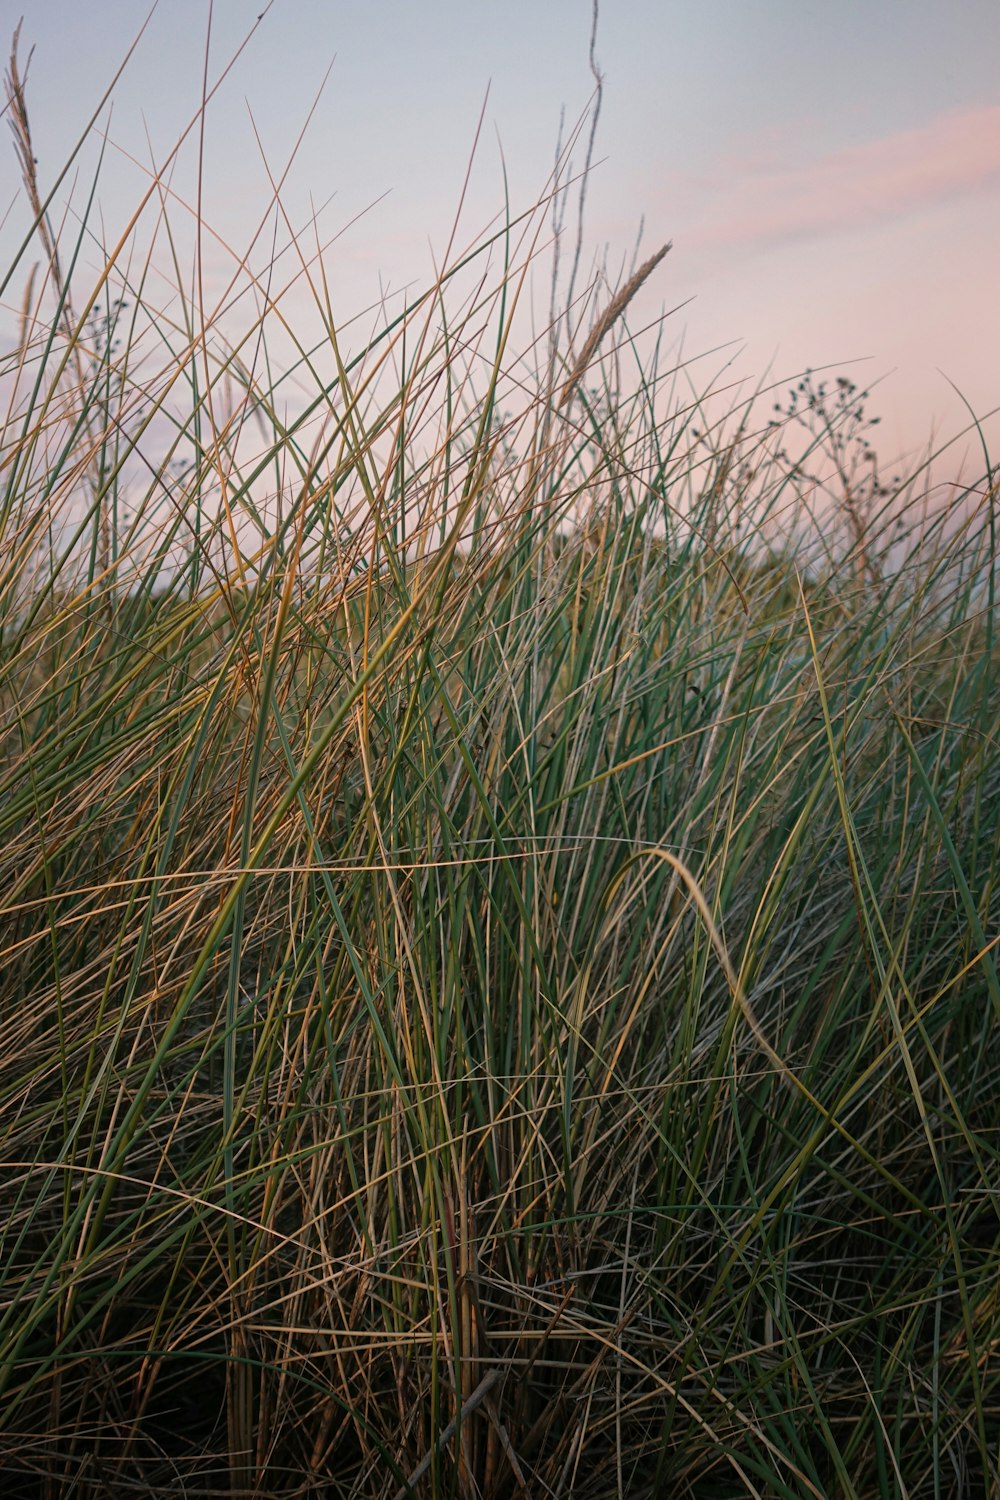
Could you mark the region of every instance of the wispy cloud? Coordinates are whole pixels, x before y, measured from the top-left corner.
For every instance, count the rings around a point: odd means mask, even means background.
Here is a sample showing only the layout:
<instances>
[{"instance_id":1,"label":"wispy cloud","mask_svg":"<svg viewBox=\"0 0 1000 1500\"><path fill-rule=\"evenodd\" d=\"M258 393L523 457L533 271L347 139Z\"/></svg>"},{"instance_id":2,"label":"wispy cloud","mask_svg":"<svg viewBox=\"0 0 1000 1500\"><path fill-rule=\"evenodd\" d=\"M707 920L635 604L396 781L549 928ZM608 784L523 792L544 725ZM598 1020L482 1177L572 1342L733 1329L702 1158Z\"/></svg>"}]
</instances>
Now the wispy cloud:
<instances>
[{"instance_id":1,"label":"wispy cloud","mask_svg":"<svg viewBox=\"0 0 1000 1500\"><path fill-rule=\"evenodd\" d=\"M694 226L693 240L698 246L779 242L828 232L849 230L897 217L920 207L975 192L1000 181L1000 106L987 106L940 116L923 126L876 139L791 168L765 167L759 156L732 161L731 186L721 187L718 205Z\"/></svg>"}]
</instances>

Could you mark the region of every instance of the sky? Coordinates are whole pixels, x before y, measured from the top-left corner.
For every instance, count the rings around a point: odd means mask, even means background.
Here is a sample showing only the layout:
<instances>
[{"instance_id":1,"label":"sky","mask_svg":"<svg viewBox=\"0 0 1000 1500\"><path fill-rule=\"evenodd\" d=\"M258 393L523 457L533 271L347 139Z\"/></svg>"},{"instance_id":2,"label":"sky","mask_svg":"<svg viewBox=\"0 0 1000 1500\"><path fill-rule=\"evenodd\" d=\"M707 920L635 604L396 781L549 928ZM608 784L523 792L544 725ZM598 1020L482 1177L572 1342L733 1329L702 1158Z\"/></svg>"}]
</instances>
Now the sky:
<instances>
[{"instance_id":1,"label":"sky","mask_svg":"<svg viewBox=\"0 0 1000 1500\"><path fill-rule=\"evenodd\" d=\"M642 225L641 256L670 238L674 247L629 312L634 327L670 310L669 337L697 360L693 380L775 384L779 395L808 366L872 387L884 464L956 436L969 424L968 403L1000 446L1000 320L1000 4L988 0L601 0L595 54L604 82L594 165L586 200L586 259L628 264ZM593 101L588 58L593 0L271 0L160 0L114 92L97 195L105 236L114 238L147 184L149 160L164 158L199 108L206 51L212 79L253 32L207 110L203 197L205 218L232 245L246 246L270 198L268 170L281 174L302 135L281 195L297 226L319 205L338 317L361 311L385 289L427 284L455 219L480 118L484 121L462 210L461 238L472 241L503 212L505 190L516 213L537 201L551 169L562 117L571 129ZM52 184L149 11L133 0L32 0L22 23L21 62L33 46L27 95L42 190ZM2 140L0 153L0 261L5 269L28 223L13 150ZM95 134L75 183L60 187L53 212L79 212L100 145ZM172 183L178 195L194 202L198 144L193 133L177 160ZM0 45L4 46L26 6L0 0ZM949 450L955 460L979 447L974 433ZM208 269L223 277L226 257L217 249Z\"/></svg>"}]
</instances>

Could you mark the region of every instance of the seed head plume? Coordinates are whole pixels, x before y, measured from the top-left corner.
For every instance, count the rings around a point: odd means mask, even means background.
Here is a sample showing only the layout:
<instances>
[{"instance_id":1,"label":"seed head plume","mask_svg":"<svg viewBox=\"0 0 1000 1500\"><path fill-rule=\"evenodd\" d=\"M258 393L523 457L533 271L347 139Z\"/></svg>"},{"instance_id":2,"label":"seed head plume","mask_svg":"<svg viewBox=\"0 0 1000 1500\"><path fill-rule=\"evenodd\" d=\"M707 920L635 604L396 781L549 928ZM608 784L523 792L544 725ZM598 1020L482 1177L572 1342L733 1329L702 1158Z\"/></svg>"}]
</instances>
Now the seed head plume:
<instances>
[{"instance_id":1,"label":"seed head plume","mask_svg":"<svg viewBox=\"0 0 1000 1500\"><path fill-rule=\"evenodd\" d=\"M4 81L10 127L26 193L49 264L57 294L62 296L64 289L57 248L50 234L39 191L37 171L25 96L25 84L33 50L29 54L23 74L19 66L18 49L22 22L14 31L8 68Z\"/></svg>"},{"instance_id":2,"label":"seed head plume","mask_svg":"<svg viewBox=\"0 0 1000 1500\"><path fill-rule=\"evenodd\" d=\"M566 406L586 372L598 347L609 330L622 315L634 296L672 247L672 242L668 241L664 246L644 262L618 292L592 329L564 387L557 404L559 409Z\"/></svg>"},{"instance_id":3,"label":"seed head plume","mask_svg":"<svg viewBox=\"0 0 1000 1500\"><path fill-rule=\"evenodd\" d=\"M19 22L13 34L10 58L4 79L7 113L24 187L48 263L52 284L61 309L61 317L72 360L73 377L80 395L82 422L92 441L99 442L99 435L94 433L86 396L86 376L69 288L64 279L56 242L51 233L40 191L26 99L25 86L33 49L29 53L23 72L19 66L18 49L22 22ZM99 508L99 556L102 572L108 572L111 554L110 525L107 502L99 497L101 485L100 463L96 463L90 479ZM22 310L22 351L26 345L30 324L30 309L34 286L34 271L31 271Z\"/></svg>"}]
</instances>

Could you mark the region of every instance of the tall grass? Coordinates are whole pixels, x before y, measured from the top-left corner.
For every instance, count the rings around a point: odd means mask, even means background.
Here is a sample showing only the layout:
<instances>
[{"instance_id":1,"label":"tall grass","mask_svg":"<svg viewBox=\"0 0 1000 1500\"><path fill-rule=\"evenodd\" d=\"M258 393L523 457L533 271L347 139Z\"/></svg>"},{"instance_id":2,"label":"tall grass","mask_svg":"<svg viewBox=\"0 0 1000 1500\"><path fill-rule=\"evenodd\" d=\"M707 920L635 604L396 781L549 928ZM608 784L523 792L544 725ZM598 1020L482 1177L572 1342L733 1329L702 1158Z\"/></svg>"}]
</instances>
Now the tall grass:
<instances>
[{"instance_id":1,"label":"tall grass","mask_svg":"<svg viewBox=\"0 0 1000 1500\"><path fill-rule=\"evenodd\" d=\"M172 232L163 179L145 262L132 239L79 294L87 227L26 297L20 343L6 356L0 604L0 1140L0 1465L4 1495L521 1496L968 1496L1000 1493L997 966L1000 692L995 629L996 485L971 486L948 511L929 509L918 478L887 493L842 453L858 403L808 394L831 485L820 491L817 451L785 457L785 433L743 409L712 425L664 351L607 328L587 372L562 335L513 354L530 268L544 241L545 206L446 267L429 291L350 351L333 317L320 254L289 240L324 333L295 349L277 277L241 330L186 291L179 269L169 300L151 291Z\"/></svg>"}]
</instances>

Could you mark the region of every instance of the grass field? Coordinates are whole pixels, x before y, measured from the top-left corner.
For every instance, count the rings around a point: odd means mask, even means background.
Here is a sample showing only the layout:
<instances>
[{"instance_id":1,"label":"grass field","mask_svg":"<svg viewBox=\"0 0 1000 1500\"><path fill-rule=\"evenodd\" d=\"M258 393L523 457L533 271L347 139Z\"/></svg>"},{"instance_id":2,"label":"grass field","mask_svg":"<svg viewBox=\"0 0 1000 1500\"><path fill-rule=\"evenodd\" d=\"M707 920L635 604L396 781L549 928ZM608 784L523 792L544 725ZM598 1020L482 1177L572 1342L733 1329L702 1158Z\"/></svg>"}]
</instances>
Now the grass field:
<instances>
[{"instance_id":1,"label":"grass field","mask_svg":"<svg viewBox=\"0 0 1000 1500\"><path fill-rule=\"evenodd\" d=\"M1000 661L996 638L996 488L985 475L941 504L924 475L882 484L860 391L809 377L788 400L713 419L657 336L636 344L626 334L628 291L597 287L591 321L570 344L565 316L515 350L532 264L547 251L544 206L446 270L426 295L349 349L338 332L317 257L298 246L322 338L297 347L274 290L238 335L178 283L153 297L150 266L169 244L167 198L146 258L123 250L89 281L51 230L41 228L46 283L28 287L18 343L4 358L0 582L0 1489L5 1496L650 1497L1000 1496L1000 981ZM27 280L28 249L7 275L8 304ZM27 162L28 226L44 208Z\"/></svg>"}]
</instances>

